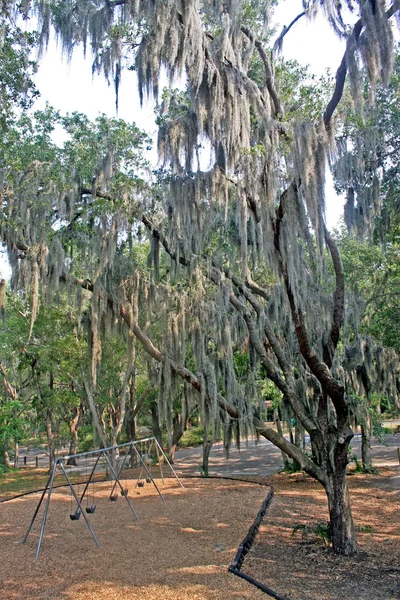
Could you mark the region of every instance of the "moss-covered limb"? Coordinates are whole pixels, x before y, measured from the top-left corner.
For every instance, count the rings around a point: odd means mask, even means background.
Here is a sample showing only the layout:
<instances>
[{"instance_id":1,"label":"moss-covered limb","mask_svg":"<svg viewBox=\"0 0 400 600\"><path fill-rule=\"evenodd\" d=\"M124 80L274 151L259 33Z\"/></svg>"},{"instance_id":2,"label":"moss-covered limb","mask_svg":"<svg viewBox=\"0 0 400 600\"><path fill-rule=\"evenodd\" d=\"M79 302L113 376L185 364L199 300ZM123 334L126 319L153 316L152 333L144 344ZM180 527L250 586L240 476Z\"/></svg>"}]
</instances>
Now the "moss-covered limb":
<instances>
[{"instance_id":1,"label":"moss-covered limb","mask_svg":"<svg viewBox=\"0 0 400 600\"><path fill-rule=\"evenodd\" d=\"M261 42L256 37L252 31L248 28L242 26L241 30L250 40L255 46L264 65L265 77L264 84L268 91L274 105L274 117L283 116L283 108L278 94L274 84L272 69L270 62Z\"/></svg>"},{"instance_id":2,"label":"moss-covered limb","mask_svg":"<svg viewBox=\"0 0 400 600\"><path fill-rule=\"evenodd\" d=\"M330 128L333 115L342 98L346 79L348 72L348 66L357 48L358 41L365 26L365 20L362 18L356 22L350 35L344 55L336 73L336 79L334 91L330 100L323 114L323 121L326 128ZM399 0L395 0L385 14L387 19L389 19L395 15L400 9L400 4ZM374 4L371 0L366 0L363 5ZM372 8L370 12L374 12Z\"/></svg>"},{"instance_id":3,"label":"moss-covered limb","mask_svg":"<svg viewBox=\"0 0 400 600\"><path fill-rule=\"evenodd\" d=\"M231 303L242 316L246 323L249 334L250 342L257 353L261 363L264 367L267 373L268 378L273 382L289 401L296 415L313 438L320 443L320 433L318 425L308 408L297 395L294 389L294 379L293 374L289 371L286 378L282 377L279 371L268 356L267 352L256 323L252 315L240 301L232 293L230 299ZM282 354L282 359L289 370L287 359ZM279 355L283 350L279 349Z\"/></svg>"},{"instance_id":4,"label":"moss-covered limb","mask_svg":"<svg viewBox=\"0 0 400 600\"><path fill-rule=\"evenodd\" d=\"M287 265L283 257L281 234L281 225L285 214L286 208L285 203L290 198L289 193L298 194L298 187L293 181L289 187L285 190L281 196L280 203L276 211L275 230L274 245L280 261L280 270L285 284L286 294L288 299L293 323L300 351L310 370L320 383L323 389L333 401L338 412L341 412L346 415L348 411L344 396L344 386L334 378L328 367L325 363L317 354L310 342L302 306L296 301L295 292L289 277Z\"/></svg>"},{"instance_id":5,"label":"moss-covered limb","mask_svg":"<svg viewBox=\"0 0 400 600\"><path fill-rule=\"evenodd\" d=\"M336 282L335 291L333 297L333 307L332 324L330 332L328 346L325 361L330 369L331 368L333 356L339 340L340 331L343 322L345 291L345 283L343 267L339 251L336 242L329 233L326 227L324 227L324 232L326 244L329 250L332 259L335 275Z\"/></svg>"},{"instance_id":6,"label":"moss-covered limb","mask_svg":"<svg viewBox=\"0 0 400 600\"><path fill-rule=\"evenodd\" d=\"M0 361L0 375L1 375L3 379L3 383L7 391L7 394L9 394L13 400L17 400L19 396L18 393L17 389L9 382L5 369L2 363Z\"/></svg>"},{"instance_id":7,"label":"moss-covered limb","mask_svg":"<svg viewBox=\"0 0 400 600\"><path fill-rule=\"evenodd\" d=\"M314 463L298 446L294 445L272 428L266 427L264 423L255 417L253 421L255 427L259 434L261 435L278 447L290 457L297 462L304 471L317 480L325 487L327 482L326 474L323 469Z\"/></svg>"},{"instance_id":8,"label":"moss-covered limb","mask_svg":"<svg viewBox=\"0 0 400 600\"><path fill-rule=\"evenodd\" d=\"M297 15L289 24L288 26L284 26L280 34L273 44L273 52L280 52L282 48L283 44L283 40L293 26L303 17L307 14L307 11L303 11Z\"/></svg>"}]
</instances>

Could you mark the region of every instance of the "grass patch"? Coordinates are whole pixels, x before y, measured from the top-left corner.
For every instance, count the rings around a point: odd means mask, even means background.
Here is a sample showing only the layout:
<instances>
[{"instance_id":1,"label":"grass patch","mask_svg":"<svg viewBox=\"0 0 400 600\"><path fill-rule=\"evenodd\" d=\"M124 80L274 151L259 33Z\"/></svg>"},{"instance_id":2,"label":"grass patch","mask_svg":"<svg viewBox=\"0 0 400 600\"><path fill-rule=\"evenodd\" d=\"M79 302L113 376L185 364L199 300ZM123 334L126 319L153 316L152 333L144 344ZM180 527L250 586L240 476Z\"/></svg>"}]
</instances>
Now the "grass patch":
<instances>
[{"instance_id":1,"label":"grass patch","mask_svg":"<svg viewBox=\"0 0 400 600\"><path fill-rule=\"evenodd\" d=\"M20 494L32 492L43 489L45 486L49 476L48 470L43 468L28 468L30 467L16 470L9 470L0 477L0 500L10 499ZM65 476L60 472L55 475L54 485L66 484ZM69 477L74 484L78 482L78 473L69 473Z\"/></svg>"}]
</instances>

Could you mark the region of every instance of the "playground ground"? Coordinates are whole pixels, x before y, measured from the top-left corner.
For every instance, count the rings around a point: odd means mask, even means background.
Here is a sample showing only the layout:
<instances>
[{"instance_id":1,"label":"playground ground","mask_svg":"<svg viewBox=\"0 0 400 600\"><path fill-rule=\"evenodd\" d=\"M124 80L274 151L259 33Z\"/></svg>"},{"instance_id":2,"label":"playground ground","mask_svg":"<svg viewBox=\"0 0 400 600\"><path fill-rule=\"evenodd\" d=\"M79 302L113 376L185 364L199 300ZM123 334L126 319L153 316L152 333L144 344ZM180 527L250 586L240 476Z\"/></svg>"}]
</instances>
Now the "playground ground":
<instances>
[{"instance_id":1,"label":"playground ground","mask_svg":"<svg viewBox=\"0 0 400 600\"><path fill-rule=\"evenodd\" d=\"M109 483L100 483L95 486L96 513L89 516L101 546L97 549L82 518L78 521L70 521L71 501L67 488L56 488L51 504L39 561L34 562L39 530L38 521L25 545L21 543L40 496L36 494L22 497L0 505L0 600L212 600L259 599L268 597L246 582L226 571L256 515L269 488L254 483L219 479L184 478L185 490L178 487L175 480L167 480L164 504L150 485L137 489L134 480L128 481L129 495L141 520L136 521L122 497L116 502L109 502ZM353 507L361 552L356 558L337 558L311 533L303 539L300 528L327 521L326 499L319 485L303 474L265 476L264 482L274 484L275 496L253 548L244 562L243 570L291 600L396 600L400 598L400 491L393 485L398 474L398 467L383 467L378 475L352 475L349 479ZM292 536L294 526L300 531Z\"/></svg>"}]
</instances>

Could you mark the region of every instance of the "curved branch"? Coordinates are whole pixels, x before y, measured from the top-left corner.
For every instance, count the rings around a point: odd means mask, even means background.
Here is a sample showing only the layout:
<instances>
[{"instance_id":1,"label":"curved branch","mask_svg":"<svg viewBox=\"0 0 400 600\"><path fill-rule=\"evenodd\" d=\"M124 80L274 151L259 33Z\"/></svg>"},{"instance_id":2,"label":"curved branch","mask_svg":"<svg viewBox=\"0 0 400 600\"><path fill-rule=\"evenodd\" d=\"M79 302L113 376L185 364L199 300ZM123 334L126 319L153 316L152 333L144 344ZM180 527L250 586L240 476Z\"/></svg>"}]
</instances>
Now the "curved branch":
<instances>
[{"instance_id":1,"label":"curved branch","mask_svg":"<svg viewBox=\"0 0 400 600\"><path fill-rule=\"evenodd\" d=\"M323 469L315 464L301 449L287 440L273 429L265 426L263 422L255 417L254 416L253 422L258 433L278 447L300 465L301 469L308 473L312 477L316 479L324 486L326 485L326 476Z\"/></svg>"},{"instance_id":2,"label":"curved branch","mask_svg":"<svg viewBox=\"0 0 400 600\"><path fill-rule=\"evenodd\" d=\"M275 112L274 116L283 115L283 108L273 82L273 75L271 65L266 53L261 43L249 29L245 27L242 27L241 30L255 46L264 65L265 77L265 86L266 86L274 104Z\"/></svg>"},{"instance_id":3,"label":"curved branch","mask_svg":"<svg viewBox=\"0 0 400 600\"><path fill-rule=\"evenodd\" d=\"M288 26L284 26L281 33L275 41L273 47L273 53L281 51L284 37L295 24L300 19L307 14L307 11L303 11L303 12L296 16Z\"/></svg>"},{"instance_id":4,"label":"curved branch","mask_svg":"<svg viewBox=\"0 0 400 600\"><path fill-rule=\"evenodd\" d=\"M354 48L350 50L349 41L354 40L357 42L362 31L363 25L362 21L360 18L354 26L352 33L347 42L347 47L335 76L336 82L334 92L325 110L323 117L323 121L326 129L329 129L332 117L342 97L347 73L347 58L350 52L354 52ZM385 12L388 19L392 17L400 8L400 0L395 0L390 8Z\"/></svg>"},{"instance_id":5,"label":"curved branch","mask_svg":"<svg viewBox=\"0 0 400 600\"><path fill-rule=\"evenodd\" d=\"M329 369L332 365L333 356L337 346L339 339L340 330L343 322L344 306L345 284L343 267L339 251L336 243L329 233L325 225L324 226L324 233L326 244L331 255L336 279L336 286L333 298L334 305L333 318L329 339L329 345L328 354L325 358Z\"/></svg>"},{"instance_id":6,"label":"curved branch","mask_svg":"<svg viewBox=\"0 0 400 600\"><path fill-rule=\"evenodd\" d=\"M281 223L284 216L284 204L290 192L297 194L298 190L297 185L293 181L290 186L282 193L280 202L276 212L274 243L278 256L280 264L280 268L285 285L286 293L289 303L293 324L301 353L313 375L317 378L321 385L323 390L332 400L338 413L347 415L348 409L344 396L344 386L333 377L326 363L318 357L310 342L307 331L304 314L301 308L297 305L291 283L288 274L287 267L282 258L280 234L281 232Z\"/></svg>"}]
</instances>

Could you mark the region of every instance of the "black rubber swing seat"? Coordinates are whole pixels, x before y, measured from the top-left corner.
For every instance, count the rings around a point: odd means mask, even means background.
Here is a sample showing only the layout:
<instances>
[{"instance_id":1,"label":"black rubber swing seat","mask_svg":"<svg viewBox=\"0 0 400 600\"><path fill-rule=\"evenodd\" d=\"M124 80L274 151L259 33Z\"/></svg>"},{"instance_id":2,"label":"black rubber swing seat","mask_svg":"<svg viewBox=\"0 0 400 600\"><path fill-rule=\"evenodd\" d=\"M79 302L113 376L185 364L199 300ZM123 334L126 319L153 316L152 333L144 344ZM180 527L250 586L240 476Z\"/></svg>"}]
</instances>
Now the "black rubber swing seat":
<instances>
[{"instance_id":1,"label":"black rubber swing seat","mask_svg":"<svg viewBox=\"0 0 400 600\"><path fill-rule=\"evenodd\" d=\"M94 504L93 504L89 507L88 505L86 508L86 513L90 514L94 514L96 509L96 505Z\"/></svg>"},{"instance_id":2,"label":"black rubber swing seat","mask_svg":"<svg viewBox=\"0 0 400 600\"><path fill-rule=\"evenodd\" d=\"M75 512L75 513L70 514L70 519L74 521L76 521L80 519L81 514L81 510L79 509L78 508Z\"/></svg>"},{"instance_id":3,"label":"black rubber swing seat","mask_svg":"<svg viewBox=\"0 0 400 600\"><path fill-rule=\"evenodd\" d=\"M127 497L128 495L128 489L126 488L122 490L121 491L121 496Z\"/></svg>"},{"instance_id":4,"label":"black rubber swing seat","mask_svg":"<svg viewBox=\"0 0 400 600\"><path fill-rule=\"evenodd\" d=\"M144 482L145 484L144 480L140 480L142 481L138 481L137 484L138 487L144 487Z\"/></svg>"},{"instance_id":5,"label":"black rubber swing seat","mask_svg":"<svg viewBox=\"0 0 400 600\"><path fill-rule=\"evenodd\" d=\"M110 496L110 500L113 501L117 501L118 499L118 494L116 493L111 495Z\"/></svg>"},{"instance_id":6,"label":"black rubber swing seat","mask_svg":"<svg viewBox=\"0 0 400 600\"><path fill-rule=\"evenodd\" d=\"M147 477L146 479L146 483L151 483L152 482L152 478L151 477Z\"/></svg>"}]
</instances>

